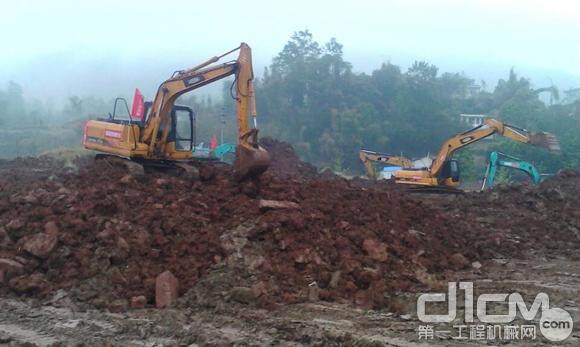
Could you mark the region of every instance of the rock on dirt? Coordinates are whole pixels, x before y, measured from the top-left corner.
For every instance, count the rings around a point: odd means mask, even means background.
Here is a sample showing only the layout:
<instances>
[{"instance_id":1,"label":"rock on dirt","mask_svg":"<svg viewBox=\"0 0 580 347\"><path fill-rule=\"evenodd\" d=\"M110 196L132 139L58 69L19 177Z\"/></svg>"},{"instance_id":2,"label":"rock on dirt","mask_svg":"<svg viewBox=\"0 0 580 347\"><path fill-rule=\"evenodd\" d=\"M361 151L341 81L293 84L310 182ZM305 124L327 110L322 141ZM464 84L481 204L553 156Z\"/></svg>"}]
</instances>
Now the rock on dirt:
<instances>
[{"instance_id":1,"label":"rock on dirt","mask_svg":"<svg viewBox=\"0 0 580 347\"><path fill-rule=\"evenodd\" d=\"M128 304L127 300L123 299L117 299L108 304L107 308L110 312L117 313L123 312L127 310L128 306Z\"/></svg>"},{"instance_id":2,"label":"rock on dirt","mask_svg":"<svg viewBox=\"0 0 580 347\"><path fill-rule=\"evenodd\" d=\"M17 218L10 220L5 226L6 230L11 231L12 231L18 230L24 227L24 223L21 219Z\"/></svg>"},{"instance_id":3,"label":"rock on dirt","mask_svg":"<svg viewBox=\"0 0 580 347\"><path fill-rule=\"evenodd\" d=\"M41 273L36 272L29 276L20 276L12 278L9 282L9 286L14 290L19 293L27 294L37 293L41 293L47 290L49 286L45 276Z\"/></svg>"},{"instance_id":4,"label":"rock on dirt","mask_svg":"<svg viewBox=\"0 0 580 347\"><path fill-rule=\"evenodd\" d=\"M55 221L50 221L45 224L44 229L46 234L56 236L59 234L59 229Z\"/></svg>"},{"instance_id":5,"label":"rock on dirt","mask_svg":"<svg viewBox=\"0 0 580 347\"><path fill-rule=\"evenodd\" d=\"M459 253L456 253L451 256L450 261L451 266L456 270L459 270L467 268L471 263L469 261L463 254Z\"/></svg>"},{"instance_id":6,"label":"rock on dirt","mask_svg":"<svg viewBox=\"0 0 580 347\"><path fill-rule=\"evenodd\" d=\"M23 245L23 249L29 253L40 258L47 258L53 250L57 244L58 240L57 236L54 234L42 233L38 233L25 240Z\"/></svg>"},{"instance_id":7,"label":"rock on dirt","mask_svg":"<svg viewBox=\"0 0 580 347\"><path fill-rule=\"evenodd\" d=\"M257 297L255 291L251 289L253 288L243 287L235 287L230 290L229 295L230 299L240 303L247 304L249 304L256 301Z\"/></svg>"},{"instance_id":8,"label":"rock on dirt","mask_svg":"<svg viewBox=\"0 0 580 347\"><path fill-rule=\"evenodd\" d=\"M373 260L380 262L385 262L388 258L387 246L385 244L373 239L366 239L363 243L363 248L369 255Z\"/></svg>"},{"instance_id":9,"label":"rock on dirt","mask_svg":"<svg viewBox=\"0 0 580 347\"><path fill-rule=\"evenodd\" d=\"M319 301L320 297L320 290L317 283L315 282L313 282L308 285L308 300L311 302L315 302Z\"/></svg>"},{"instance_id":10,"label":"rock on dirt","mask_svg":"<svg viewBox=\"0 0 580 347\"><path fill-rule=\"evenodd\" d=\"M288 201L280 201L268 200L260 199L259 202L259 209L263 211L265 211L275 209L299 209L300 206L297 203Z\"/></svg>"},{"instance_id":11,"label":"rock on dirt","mask_svg":"<svg viewBox=\"0 0 580 347\"><path fill-rule=\"evenodd\" d=\"M16 275L21 275L24 271L24 266L20 263L16 261L10 259L0 258L0 282L4 282L6 280L11 278Z\"/></svg>"},{"instance_id":12,"label":"rock on dirt","mask_svg":"<svg viewBox=\"0 0 580 347\"><path fill-rule=\"evenodd\" d=\"M156 288L155 295L157 308L166 308L172 306L178 298L178 280L170 271L166 271L157 276L155 288Z\"/></svg>"},{"instance_id":13,"label":"rock on dirt","mask_svg":"<svg viewBox=\"0 0 580 347\"><path fill-rule=\"evenodd\" d=\"M141 309L145 307L147 303L147 300L145 296L141 295L140 296L136 296L131 298L130 303L130 307L134 309Z\"/></svg>"}]
</instances>

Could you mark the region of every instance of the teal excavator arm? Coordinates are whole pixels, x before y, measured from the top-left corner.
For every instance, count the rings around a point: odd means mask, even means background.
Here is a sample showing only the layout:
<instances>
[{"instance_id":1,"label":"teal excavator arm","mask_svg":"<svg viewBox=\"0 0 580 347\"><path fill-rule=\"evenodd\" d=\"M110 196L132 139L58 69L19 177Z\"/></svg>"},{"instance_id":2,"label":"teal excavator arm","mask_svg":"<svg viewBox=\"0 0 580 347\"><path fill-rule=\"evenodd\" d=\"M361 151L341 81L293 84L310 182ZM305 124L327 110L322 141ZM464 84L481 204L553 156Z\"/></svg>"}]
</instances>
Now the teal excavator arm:
<instances>
[{"instance_id":1,"label":"teal excavator arm","mask_svg":"<svg viewBox=\"0 0 580 347\"><path fill-rule=\"evenodd\" d=\"M224 156L229 153L235 153L236 149L236 145L235 144L227 143L223 143L215 148L212 153L212 154L220 160L223 160Z\"/></svg>"},{"instance_id":2,"label":"teal excavator arm","mask_svg":"<svg viewBox=\"0 0 580 347\"><path fill-rule=\"evenodd\" d=\"M512 156L510 156L501 152L494 151L489 154L488 164L481 189L491 188L494 183L498 167L504 167L511 168L525 172L531 179L534 184L539 184L541 180L541 176L539 172L533 164Z\"/></svg>"}]
</instances>

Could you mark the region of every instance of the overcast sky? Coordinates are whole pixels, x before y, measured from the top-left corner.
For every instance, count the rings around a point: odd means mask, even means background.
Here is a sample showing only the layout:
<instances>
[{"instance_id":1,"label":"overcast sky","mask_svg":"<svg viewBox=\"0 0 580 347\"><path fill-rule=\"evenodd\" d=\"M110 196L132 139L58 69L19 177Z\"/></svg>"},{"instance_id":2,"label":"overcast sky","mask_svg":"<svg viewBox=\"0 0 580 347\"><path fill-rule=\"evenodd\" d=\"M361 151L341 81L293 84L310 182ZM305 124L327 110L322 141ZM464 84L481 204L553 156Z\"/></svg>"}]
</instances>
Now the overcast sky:
<instances>
[{"instance_id":1,"label":"overcast sky","mask_svg":"<svg viewBox=\"0 0 580 347\"><path fill-rule=\"evenodd\" d=\"M530 75L537 86L549 85L551 80L562 87L580 86L580 0L398 0L318 1L312 0L270 1L118 1L103 0L87 1L69 0L33 1L20 0L3 2L0 24L0 84L11 79L22 85L28 96L42 98L96 93L101 96L114 96L119 93L131 94L130 87L141 84L143 89L151 91L175 70L194 65L201 60L230 49L245 41L252 46L258 73L278 53L294 31L309 29L317 40L325 42L333 36L344 45L345 58L353 63L355 70L368 72L387 60L406 68L414 60L427 60L446 71L462 71L478 79L494 80L505 75L512 65L524 75Z\"/></svg>"}]
</instances>

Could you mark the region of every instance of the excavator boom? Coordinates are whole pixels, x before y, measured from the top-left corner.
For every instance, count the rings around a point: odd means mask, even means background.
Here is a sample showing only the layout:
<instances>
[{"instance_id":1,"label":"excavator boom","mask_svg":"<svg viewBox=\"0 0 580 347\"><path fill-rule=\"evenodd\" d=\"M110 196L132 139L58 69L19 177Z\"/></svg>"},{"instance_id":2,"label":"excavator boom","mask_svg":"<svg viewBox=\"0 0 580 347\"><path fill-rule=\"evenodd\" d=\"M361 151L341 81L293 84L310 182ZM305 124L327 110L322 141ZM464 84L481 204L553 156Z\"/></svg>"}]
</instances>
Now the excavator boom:
<instances>
[{"instance_id":1,"label":"excavator boom","mask_svg":"<svg viewBox=\"0 0 580 347\"><path fill-rule=\"evenodd\" d=\"M520 159L501 152L492 151L489 156L488 163L481 190L493 187L498 168L503 167L519 170L527 174L531 179L534 184L539 184L541 180L541 175L535 166L529 162Z\"/></svg>"},{"instance_id":2,"label":"excavator boom","mask_svg":"<svg viewBox=\"0 0 580 347\"><path fill-rule=\"evenodd\" d=\"M433 162L430 169L431 174L435 176L440 173L445 162L451 158L454 152L466 146L495 134L503 136L518 142L529 144L545 148L556 153L560 151L559 143L555 136L549 133L544 132L534 133L524 129L490 118L486 118L483 124L470 130L452 137L443 144L436 158Z\"/></svg>"}]
</instances>

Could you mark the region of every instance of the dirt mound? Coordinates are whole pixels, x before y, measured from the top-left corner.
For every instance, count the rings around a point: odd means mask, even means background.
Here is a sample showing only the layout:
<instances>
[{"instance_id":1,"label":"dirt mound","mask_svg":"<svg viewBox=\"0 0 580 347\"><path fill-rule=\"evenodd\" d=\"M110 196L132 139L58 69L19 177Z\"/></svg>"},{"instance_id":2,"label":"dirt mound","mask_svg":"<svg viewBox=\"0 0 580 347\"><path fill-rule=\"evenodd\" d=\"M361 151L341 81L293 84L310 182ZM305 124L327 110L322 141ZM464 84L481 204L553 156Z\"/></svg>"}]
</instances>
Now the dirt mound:
<instances>
[{"instance_id":1,"label":"dirt mound","mask_svg":"<svg viewBox=\"0 0 580 347\"><path fill-rule=\"evenodd\" d=\"M155 280L161 272L170 271L178 280L182 304L209 304L214 301L232 300L245 303L254 302L267 306L277 302L293 302L311 300L348 300L365 307L394 307L389 294L438 286L437 275L471 266L471 261L496 255L496 245L508 253L522 244L504 229L539 228L547 222L569 227L573 225L568 189L572 192L578 186L546 182L537 191L509 193L509 198L491 199L496 192L470 195L449 203L448 211L408 196L384 184L366 185L340 178L330 180L317 174L315 168L300 161L288 144L266 139L264 144L273 156L273 168L264 174L258 187L248 183L240 185L233 180L230 167L207 163L199 167L199 178L153 173L142 176L130 176L124 166L109 161L86 159L77 161L78 173L64 168L58 160L20 160L0 163L1 185L8 188L0 196L0 278L4 295L13 294L46 298L64 291L78 303L118 310L126 309L133 297L144 296L147 304L155 304ZM519 212L535 208L541 210L540 200L547 212L517 227ZM42 170L43 175L29 175L38 168ZM476 220L483 215L494 220ZM559 233L563 242L573 242ZM537 203L530 205L526 201L533 198Z\"/></svg>"},{"instance_id":2,"label":"dirt mound","mask_svg":"<svg viewBox=\"0 0 580 347\"><path fill-rule=\"evenodd\" d=\"M451 202L440 206L443 209L472 221L474 226L485 231L486 237L495 238L497 243L493 251L507 255L517 255L523 252L540 251L545 249L556 250L561 254L576 254L580 248L580 174L580 170L565 170L543 182L539 186L517 185L500 185L489 191L466 194Z\"/></svg>"},{"instance_id":3,"label":"dirt mound","mask_svg":"<svg viewBox=\"0 0 580 347\"><path fill-rule=\"evenodd\" d=\"M232 181L229 167L215 167L206 181L160 174L150 174L143 177L128 176L124 168L113 165L106 160L80 164L79 173L64 173L18 186L0 199L0 231L3 237L0 258L18 263L4 265L4 281L8 284L2 290L43 297L59 289L69 290L76 299L100 307L107 306L124 307L132 296L144 295L150 304L154 302L155 277L168 269L179 279L182 294L191 288L214 267L233 262L241 256L252 278L251 285L258 285L264 293L264 302L305 300L309 285L318 287L322 299L354 298L362 304L382 305L384 301L381 291L406 289L419 284L416 272L435 272L443 270L448 264L450 256L466 246L452 237L453 225L449 219L432 215L429 211L405 201L401 195L351 187L347 180L312 180L308 183L298 184L279 177L276 171L264 175L259 198L243 194L244 188ZM295 202L298 209L259 209L259 199ZM9 169L14 176L29 168L13 164Z\"/></svg>"},{"instance_id":4,"label":"dirt mound","mask_svg":"<svg viewBox=\"0 0 580 347\"><path fill-rule=\"evenodd\" d=\"M312 179L318 176L318 171L316 167L311 164L301 161L290 144L268 137L260 139L260 144L270 153L272 160L269 171L281 179L298 179L302 180L307 179Z\"/></svg>"},{"instance_id":5,"label":"dirt mound","mask_svg":"<svg viewBox=\"0 0 580 347\"><path fill-rule=\"evenodd\" d=\"M195 184L170 177L165 178L147 177L140 183L124 173L122 168L111 167L104 161L83 167L79 173L59 176L53 180L34 182L0 202L5 246L2 250L2 258L13 258L24 250L21 261L27 274L10 279L9 286L17 291L40 295L59 288L74 289L79 299L92 300L93 304L102 305L124 297L146 293L151 297L155 276L161 271L169 269L191 284L212 259L213 255L220 254L218 235L203 227L213 218L219 218L219 211L213 209L202 216L195 211L207 208L203 201L212 200L211 195L205 199L196 192ZM50 234L55 235L58 241L56 245L47 244L46 238L38 238ZM41 254L30 250L36 239L40 248L46 248ZM188 265L175 260L182 254L188 254ZM166 233L172 236L171 242L167 240ZM202 239L203 246L197 246Z\"/></svg>"},{"instance_id":6,"label":"dirt mound","mask_svg":"<svg viewBox=\"0 0 580 347\"><path fill-rule=\"evenodd\" d=\"M449 218L417 205L397 192L386 193L382 191L364 190L351 185L349 181L341 179L329 181L316 180L297 186L284 186L284 196L276 194L272 196L298 202L300 207L292 210L273 210L263 214L257 221L235 231L239 239L246 239L249 246L244 256L246 267L260 269L256 273L270 293L286 302L304 301L313 295L326 300L346 298L366 307L382 307L389 304L383 294L424 288L430 285L429 273L439 273L447 269L457 269L467 264L454 264L453 256L469 247L467 241L456 237L456 223ZM486 245L473 244L475 251L471 256L477 257L477 249ZM277 189L283 186L278 182L273 182L271 188Z\"/></svg>"}]
</instances>

